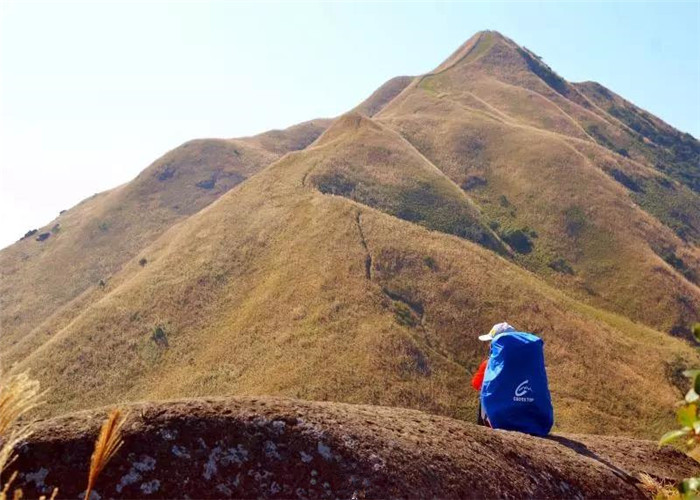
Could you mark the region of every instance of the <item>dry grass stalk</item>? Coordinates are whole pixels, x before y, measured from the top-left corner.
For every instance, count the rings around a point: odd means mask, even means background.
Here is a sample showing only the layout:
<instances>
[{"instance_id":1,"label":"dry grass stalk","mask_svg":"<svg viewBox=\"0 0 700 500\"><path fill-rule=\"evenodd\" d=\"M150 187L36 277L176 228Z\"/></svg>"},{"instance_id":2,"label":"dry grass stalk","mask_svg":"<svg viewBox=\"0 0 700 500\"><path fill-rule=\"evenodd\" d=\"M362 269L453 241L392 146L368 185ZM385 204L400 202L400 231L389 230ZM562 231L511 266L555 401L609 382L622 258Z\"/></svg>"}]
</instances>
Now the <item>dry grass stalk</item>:
<instances>
[{"instance_id":1,"label":"dry grass stalk","mask_svg":"<svg viewBox=\"0 0 700 500\"><path fill-rule=\"evenodd\" d=\"M87 489L85 493L85 500L89 499L92 490L99 475L109 461L116 453L123 443L121 435L122 431L122 427L126 419L126 415L122 416L120 409L114 409L103 424L101 428L100 433L95 443L94 451L91 458Z\"/></svg>"},{"instance_id":2,"label":"dry grass stalk","mask_svg":"<svg viewBox=\"0 0 700 500\"><path fill-rule=\"evenodd\" d=\"M10 477L8 481L3 485L2 491L0 491L0 500L7 500L10 487L16 478L18 474L18 471L15 471Z\"/></svg>"},{"instance_id":3,"label":"dry grass stalk","mask_svg":"<svg viewBox=\"0 0 700 500\"><path fill-rule=\"evenodd\" d=\"M681 496L677 489L671 484L665 484L657 480L648 474L644 473L640 473L639 476L641 488L646 492L655 500L679 500Z\"/></svg>"},{"instance_id":4,"label":"dry grass stalk","mask_svg":"<svg viewBox=\"0 0 700 500\"><path fill-rule=\"evenodd\" d=\"M0 479L2 474L15 458L14 450L17 445L31 435L31 421L16 425L22 416L42 403L41 399L44 393L40 391L39 381L30 379L26 372L4 379L0 379Z\"/></svg>"},{"instance_id":5,"label":"dry grass stalk","mask_svg":"<svg viewBox=\"0 0 700 500\"><path fill-rule=\"evenodd\" d=\"M57 498L58 492L58 487L54 488L50 497L49 496L49 500L54 500ZM39 500L46 500L46 496L44 495L43 495L39 497Z\"/></svg>"},{"instance_id":6,"label":"dry grass stalk","mask_svg":"<svg viewBox=\"0 0 700 500\"><path fill-rule=\"evenodd\" d=\"M39 392L39 382L35 380L30 379L26 372L9 378L5 381L0 382L0 436L5 436L9 428L23 415L40 404L40 399L43 394Z\"/></svg>"}]
</instances>

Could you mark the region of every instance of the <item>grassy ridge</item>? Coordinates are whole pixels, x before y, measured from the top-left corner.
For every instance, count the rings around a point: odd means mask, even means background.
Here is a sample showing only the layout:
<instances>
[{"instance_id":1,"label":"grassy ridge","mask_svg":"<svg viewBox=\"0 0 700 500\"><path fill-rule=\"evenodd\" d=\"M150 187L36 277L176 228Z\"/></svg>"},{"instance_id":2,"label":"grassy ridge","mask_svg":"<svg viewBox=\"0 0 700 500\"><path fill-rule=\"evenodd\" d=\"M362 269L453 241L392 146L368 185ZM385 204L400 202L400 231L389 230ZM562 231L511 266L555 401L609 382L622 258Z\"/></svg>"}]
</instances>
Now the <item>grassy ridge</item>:
<instances>
[{"instance_id":1,"label":"grassy ridge","mask_svg":"<svg viewBox=\"0 0 700 500\"><path fill-rule=\"evenodd\" d=\"M506 253L504 245L480 219L480 215L462 191L392 132L379 128L368 119L347 115L327 133L335 138L326 148L334 148L312 172L308 180L323 193L343 196L384 211L399 218L422 225L428 228L468 239L500 253Z\"/></svg>"},{"instance_id":2,"label":"grassy ridge","mask_svg":"<svg viewBox=\"0 0 700 500\"><path fill-rule=\"evenodd\" d=\"M642 321L670 333L698 318L689 309L700 310L700 291L693 277L700 273L700 252L696 244L700 221L700 196L660 171L634 146L635 136L613 116L585 97L580 88L563 81L533 54L492 33L491 42L473 47L472 52L484 47L478 59L453 65L429 79L429 85L408 90L375 117L379 122L398 131L447 176L463 188L479 207L491 227L516 250L516 261L583 300ZM573 210L578 210L578 222L569 220ZM574 235L572 224L581 226ZM671 258L673 252L683 257Z\"/></svg>"},{"instance_id":3,"label":"grassy ridge","mask_svg":"<svg viewBox=\"0 0 700 500\"><path fill-rule=\"evenodd\" d=\"M469 375L487 353L475 336L503 319L544 337L559 430L654 437L671 422L679 372L700 359L682 339L683 325L696 319L699 308L696 192L651 165L628 126L571 83L562 92L511 41L493 32L470 39L423 84L398 80L365 103L375 116L345 115L318 137L326 122L312 123L244 140L194 142L163 157L131 183L70 209L44 243L30 237L0 253L2 322L2 361L17 371L27 369L53 388L45 414L127 400L234 394L276 394L303 398L410 407L473 420L478 396L469 387Z\"/></svg>"},{"instance_id":4,"label":"grassy ridge","mask_svg":"<svg viewBox=\"0 0 700 500\"><path fill-rule=\"evenodd\" d=\"M223 196L210 207L171 230L144 251L148 266L132 261L107 286L100 301L88 307L48 343L17 365L17 369L28 369L54 388L47 411L52 413L102 404L110 401L229 394L276 394L305 398L411 407L472 420L478 401L467 380L486 352L475 336L503 318L544 337L559 429L650 436L669 422L676 389L667 372L667 362L693 363L698 356L684 343L576 301L489 250L460 238L427 229L341 197L321 193L309 181L347 147L358 144L352 132L387 139L369 125L333 130L314 147L288 156ZM377 161L373 173L395 176L391 162ZM392 134L384 146L393 153L397 146ZM627 416L633 407L636 417L632 423Z\"/></svg>"},{"instance_id":5,"label":"grassy ridge","mask_svg":"<svg viewBox=\"0 0 700 500\"><path fill-rule=\"evenodd\" d=\"M5 352L21 343L39 344L56 331L55 315L63 308L75 306L105 283L142 249L169 228L205 207L223 194L291 149L298 149L313 141L323 130L326 124L323 120L290 128L287 132L271 131L274 141L266 134L239 140L196 140L188 142L162 156L129 183L109 191L95 195L61 214L38 232L48 232L51 237L41 242L30 236L0 251L0 322L3 334L0 338L0 350ZM42 331L32 332L45 323L49 324Z\"/></svg>"}]
</instances>

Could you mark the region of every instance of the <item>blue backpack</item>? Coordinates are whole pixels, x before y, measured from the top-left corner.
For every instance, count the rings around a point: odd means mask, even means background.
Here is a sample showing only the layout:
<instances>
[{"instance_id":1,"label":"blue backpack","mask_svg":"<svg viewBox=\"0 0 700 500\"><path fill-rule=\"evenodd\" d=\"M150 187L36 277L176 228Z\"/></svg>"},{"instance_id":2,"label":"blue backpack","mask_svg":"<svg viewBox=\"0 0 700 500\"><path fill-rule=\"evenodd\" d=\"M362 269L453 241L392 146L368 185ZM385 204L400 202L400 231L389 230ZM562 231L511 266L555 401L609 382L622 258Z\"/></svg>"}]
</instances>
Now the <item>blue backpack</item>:
<instances>
[{"instance_id":1,"label":"blue backpack","mask_svg":"<svg viewBox=\"0 0 700 500\"><path fill-rule=\"evenodd\" d=\"M507 332L498 335L492 340L490 357L487 366L481 391L481 403L493 428L518 431L530 434L543 436L548 434L553 424L553 411L544 362L543 341L533 334L520 332Z\"/></svg>"}]
</instances>

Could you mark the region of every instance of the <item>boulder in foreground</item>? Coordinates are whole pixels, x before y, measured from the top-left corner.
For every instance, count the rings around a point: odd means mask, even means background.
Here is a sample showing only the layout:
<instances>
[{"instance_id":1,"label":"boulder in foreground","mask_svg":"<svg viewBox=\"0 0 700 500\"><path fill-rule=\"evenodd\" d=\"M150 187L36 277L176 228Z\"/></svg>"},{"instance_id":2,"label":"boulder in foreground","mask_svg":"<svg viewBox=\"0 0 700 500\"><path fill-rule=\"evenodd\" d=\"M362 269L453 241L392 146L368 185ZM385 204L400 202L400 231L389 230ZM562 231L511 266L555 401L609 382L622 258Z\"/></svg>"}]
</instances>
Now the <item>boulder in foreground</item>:
<instances>
[{"instance_id":1,"label":"boulder in foreground","mask_svg":"<svg viewBox=\"0 0 700 500\"><path fill-rule=\"evenodd\" d=\"M645 472L655 478L677 480L697 472L697 463L679 452L667 447L659 449L654 442L601 436L563 435L539 438L512 432L495 431L460 421L407 409L301 401L264 396L132 404L126 410L129 414L124 427L124 445L102 473L95 489L100 498L267 497L290 498L411 497L566 498L645 498L636 484L638 473ZM84 492L92 447L108 409L81 412L40 422L31 440L21 449L15 466L22 471L15 486L22 486L25 496L34 497L60 487L59 497L74 497Z\"/></svg>"}]
</instances>

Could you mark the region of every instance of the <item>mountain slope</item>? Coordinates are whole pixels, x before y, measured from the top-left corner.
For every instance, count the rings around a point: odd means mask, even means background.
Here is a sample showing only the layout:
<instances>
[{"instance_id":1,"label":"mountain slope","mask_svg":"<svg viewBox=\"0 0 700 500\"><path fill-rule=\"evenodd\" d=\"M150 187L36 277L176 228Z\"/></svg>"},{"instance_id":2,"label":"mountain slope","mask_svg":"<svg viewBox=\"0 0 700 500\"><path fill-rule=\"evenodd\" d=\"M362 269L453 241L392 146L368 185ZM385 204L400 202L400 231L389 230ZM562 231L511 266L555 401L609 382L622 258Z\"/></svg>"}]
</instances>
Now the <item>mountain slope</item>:
<instances>
[{"instance_id":1,"label":"mountain slope","mask_svg":"<svg viewBox=\"0 0 700 500\"><path fill-rule=\"evenodd\" d=\"M274 398L213 399L130 405L123 446L101 474L95 490L101 497L158 498L194 497L199 498L350 498L354 496L372 498L404 497L477 498L611 498L649 498L638 484L640 472L661 480L675 482L694 473L694 461L668 446L660 449L652 442L617 438L562 434L545 439L510 432L499 432L455 420L394 408L306 402ZM91 446L105 410L80 413L42 423L21 451L16 466L28 474L20 474L16 484L30 497L48 494L57 486L62 497L76 497L84 491Z\"/></svg>"},{"instance_id":2,"label":"mountain slope","mask_svg":"<svg viewBox=\"0 0 700 500\"><path fill-rule=\"evenodd\" d=\"M529 51L493 31L475 35L431 74L390 81L356 109L332 122L311 124L243 140L196 143L158 161L133 182L75 209L76 225L105 239L103 246L78 244L88 236L74 239L65 254L59 253L61 238L78 233L68 225L44 242L25 240L0 254L4 288L2 358L15 371L29 370L51 389L46 415L120 401L234 394L269 394L314 399L410 407L472 420L478 400L468 378L487 352L475 336L503 319L544 338L558 430L656 437L672 423L674 402L682 393L681 371L700 362L699 354L680 338L700 311L697 192L650 162L647 148L586 86L566 83ZM184 199L188 217L159 216ZM121 224L121 206L129 206L129 224ZM105 230L96 224L109 216Z\"/></svg>"},{"instance_id":3,"label":"mountain slope","mask_svg":"<svg viewBox=\"0 0 700 500\"><path fill-rule=\"evenodd\" d=\"M371 117L380 111L409 85L413 81L413 77L407 76L400 76L391 79L383 84L364 101L353 110L359 113Z\"/></svg>"},{"instance_id":4,"label":"mountain slope","mask_svg":"<svg viewBox=\"0 0 700 500\"><path fill-rule=\"evenodd\" d=\"M592 102L623 125L628 128L634 140L635 144L656 167L686 185L695 192L700 192L700 171L697 166L700 162L700 143L689 134L680 132L658 118L643 110L596 82L582 82L575 85L578 90Z\"/></svg>"},{"instance_id":5,"label":"mountain slope","mask_svg":"<svg viewBox=\"0 0 700 500\"><path fill-rule=\"evenodd\" d=\"M425 156L466 191L507 240L515 233L520 243L518 262L583 300L668 331L680 331L696 318L700 305L700 253L697 244L700 233L700 197L690 189L661 173L631 146L629 130L590 102L576 87L561 79L530 53L495 32L482 32L474 37L432 73L417 79L374 118L399 132ZM626 157L599 144L596 137L608 137L631 149Z\"/></svg>"},{"instance_id":6,"label":"mountain slope","mask_svg":"<svg viewBox=\"0 0 700 500\"><path fill-rule=\"evenodd\" d=\"M348 114L335 122L315 144L318 148L325 147L332 152L317 164L303 182L316 186L321 192L345 196L403 219L415 222L429 228L466 238L500 253L506 253L505 246L491 230L482 223L479 212L461 189L447 178L408 143L397 134L371 120L355 114Z\"/></svg>"},{"instance_id":7,"label":"mountain slope","mask_svg":"<svg viewBox=\"0 0 700 500\"><path fill-rule=\"evenodd\" d=\"M679 394L669 373L699 359L683 342L579 304L486 248L443 232L434 232L342 197L324 194L311 183L305 183L322 164L337 165L356 140L345 129L359 118L342 118L310 148L289 154L169 231L141 253L150 263L143 268L133 259L71 322L16 365L16 370L28 369L51 387L49 413L106 404L112 401L227 394L276 394L307 398L406 406L471 419L477 408L476 394L468 384L469 373L486 353L474 334L505 318L544 337L559 430L655 435L672 420L671 406ZM405 143L395 139L385 141L386 158L402 157ZM377 176L391 174L393 163L378 161L371 166ZM360 128L376 128L368 118L360 118ZM626 415L632 405L638 418L631 423Z\"/></svg>"},{"instance_id":8,"label":"mountain slope","mask_svg":"<svg viewBox=\"0 0 700 500\"><path fill-rule=\"evenodd\" d=\"M48 320L52 323L52 316L73 301L77 302L73 307L82 307L81 295L103 285L129 260L168 228L203 208L236 185L257 172L289 151L302 149L315 140L328 124L328 120L315 120L281 131L272 131L249 138L226 140L210 139L190 141L167 153L142 172L131 182L85 200L38 231L37 235L25 238L0 252L0 324L2 328L0 350L7 351L21 341L27 342L31 332ZM44 241L36 241L38 234L51 235Z\"/></svg>"}]
</instances>

